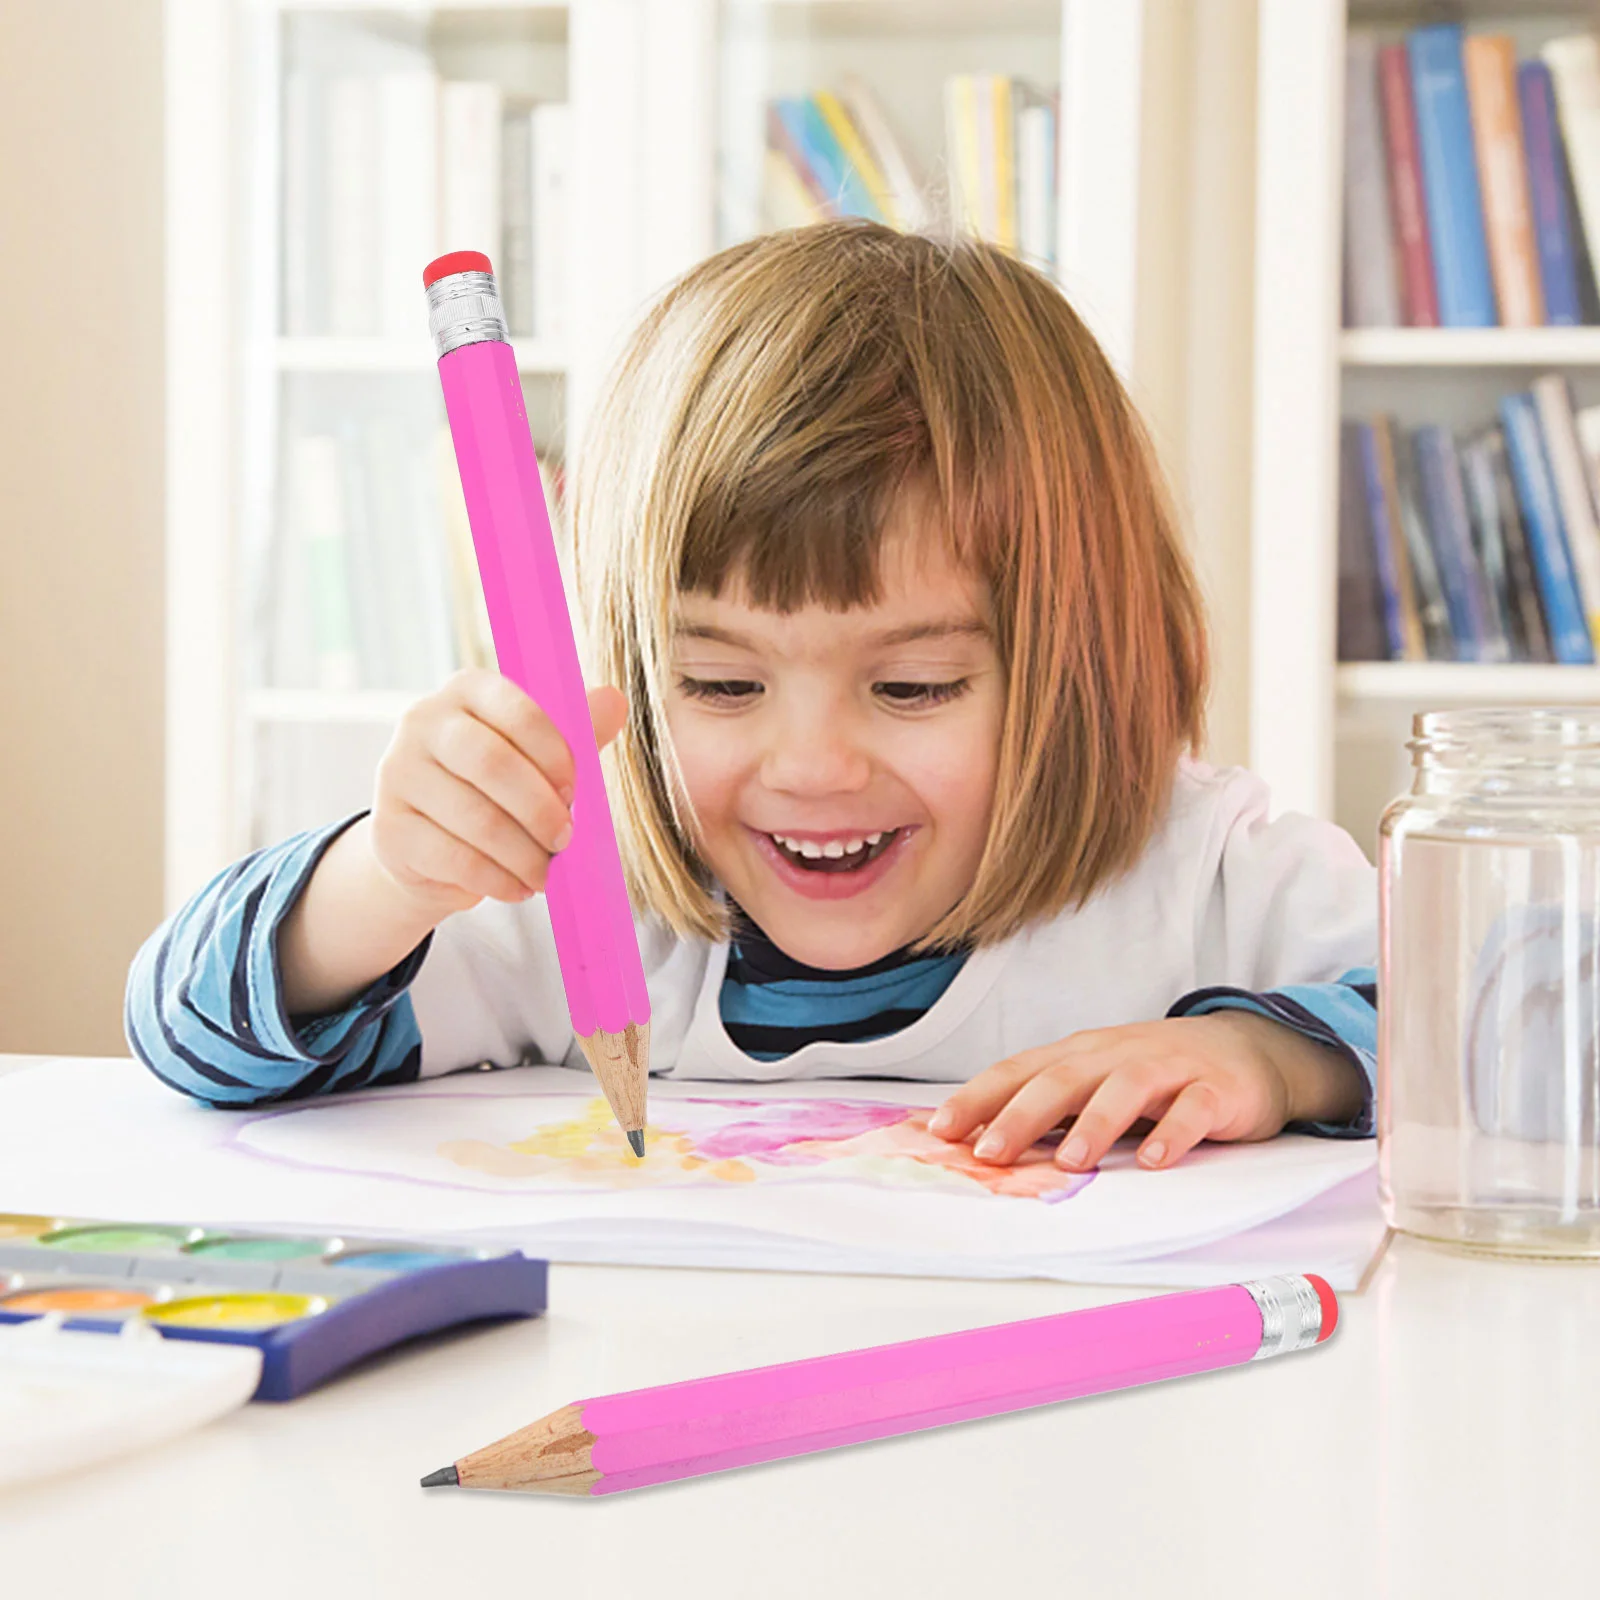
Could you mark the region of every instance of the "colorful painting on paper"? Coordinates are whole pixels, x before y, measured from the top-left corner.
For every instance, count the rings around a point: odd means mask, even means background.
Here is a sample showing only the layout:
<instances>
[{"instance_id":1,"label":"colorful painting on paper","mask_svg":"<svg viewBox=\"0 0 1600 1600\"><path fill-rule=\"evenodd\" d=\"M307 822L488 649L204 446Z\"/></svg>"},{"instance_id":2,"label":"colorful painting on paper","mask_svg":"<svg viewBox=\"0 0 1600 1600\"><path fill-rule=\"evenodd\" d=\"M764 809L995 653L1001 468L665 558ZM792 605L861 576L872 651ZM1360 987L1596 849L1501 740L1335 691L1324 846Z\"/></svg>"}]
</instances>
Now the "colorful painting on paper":
<instances>
[{"instance_id":1,"label":"colorful painting on paper","mask_svg":"<svg viewBox=\"0 0 1600 1600\"><path fill-rule=\"evenodd\" d=\"M1079 1193L1096 1175L1066 1173L1053 1161L1053 1147L1040 1144L1008 1168L975 1162L969 1145L949 1143L927 1132L928 1109L867 1100L691 1098L658 1100L651 1110L643 1160L633 1157L603 1097L534 1093L514 1097L432 1094L426 1145L414 1115L383 1128L383 1101L364 1106L365 1136L357 1145L343 1139L337 1163L344 1170L424 1183L526 1194L779 1185L822 1181L974 1197L1000 1196L1055 1203ZM319 1167L317 1134L328 1126L327 1110L270 1113L239 1128L236 1143L270 1158Z\"/></svg>"}]
</instances>

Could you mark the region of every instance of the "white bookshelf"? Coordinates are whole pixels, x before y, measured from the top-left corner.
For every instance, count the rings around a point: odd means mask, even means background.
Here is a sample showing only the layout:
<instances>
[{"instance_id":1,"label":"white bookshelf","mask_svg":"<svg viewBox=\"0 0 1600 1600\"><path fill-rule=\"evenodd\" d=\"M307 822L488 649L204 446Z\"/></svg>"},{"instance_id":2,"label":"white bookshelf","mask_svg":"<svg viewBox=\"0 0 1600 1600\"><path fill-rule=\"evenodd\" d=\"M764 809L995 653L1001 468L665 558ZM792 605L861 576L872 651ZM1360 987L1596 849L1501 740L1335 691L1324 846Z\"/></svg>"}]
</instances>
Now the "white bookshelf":
<instances>
[{"instance_id":1,"label":"white bookshelf","mask_svg":"<svg viewBox=\"0 0 1600 1600\"><path fill-rule=\"evenodd\" d=\"M1335 818L1373 854L1381 808L1411 782L1406 743L1416 711L1471 704L1600 703L1600 668L1439 663L1336 663L1337 445L1339 418L1385 409L1408 425L1433 420L1464 428L1490 419L1497 396L1544 372L1566 372L1581 405L1600 401L1600 328L1474 329L1340 329L1344 49L1347 26L1400 31L1437 17L1438 9L1390 0L1260 0L1258 45L1256 283L1251 639L1251 764L1271 784L1275 806ZM1449 8L1450 19L1511 34L1524 56L1550 37L1596 25L1592 6L1559 0L1472 0Z\"/></svg>"},{"instance_id":2,"label":"white bookshelf","mask_svg":"<svg viewBox=\"0 0 1600 1600\"><path fill-rule=\"evenodd\" d=\"M1524 329L1372 328L1342 330L1339 341L1339 354L1343 368L1520 368L1538 370L1600 366L1600 327L1545 327Z\"/></svg>"},{"instance_id":3,"label":"white bookshelf","mask_svg":"<svg viewBox=\"0 0 1600 1600\"><path fill-rule=\"evenodd\" d=\"M805 91L851 69L870 81L930 181L941 159L940 80L951 71L1011 72L1063 90L1058 142L1058 276L1126 374L1135 344L1145 0L732 0L387 0L166 0L168 289L168 594L166 898L170 910L246 849L367 802L374 766L400 714L427 687L321 689L263 677L262 573L280 516L282 443L300 427L328 428L342 415L388 410L403 421L442 412L419 281L416 336L286 334L282 313L283 80L296 63L339 72L400 48L426 52L439 76L494 81L520 98L566 101L571 121L569 308L564 331L513 339L537 446L570 450L623 336L655 291L718 246L721 167L741 97Z\"/></svg>"},{"instance_id":4,"label":"white bookshelf","mask_svg":"<svg viewBox=\"0 0 1600 1600\"><path fill-rule=\"evenodd\" d=\"M410 341L384 338L280 337L274 342L273 355L280 371L369 373L374 372L433 372L437 357L426 339ZM566 349L559 341L515 338L511 340L519 371L526 375L560 376L567 371Z\"/></svg>"}]
</instances>

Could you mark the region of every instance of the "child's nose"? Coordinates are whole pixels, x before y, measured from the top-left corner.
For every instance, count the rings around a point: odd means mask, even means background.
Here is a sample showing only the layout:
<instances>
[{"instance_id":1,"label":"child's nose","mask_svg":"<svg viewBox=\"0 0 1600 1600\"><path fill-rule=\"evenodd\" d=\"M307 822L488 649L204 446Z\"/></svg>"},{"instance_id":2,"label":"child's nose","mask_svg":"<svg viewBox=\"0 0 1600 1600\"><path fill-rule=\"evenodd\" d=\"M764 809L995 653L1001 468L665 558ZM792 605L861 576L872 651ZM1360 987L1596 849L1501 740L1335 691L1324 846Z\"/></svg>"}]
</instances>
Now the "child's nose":
<instances>
[{"instance_id":1,"label":"child's nose","mask_svg":"<svg viewBox=\"0 0 1600 1600\"><path fill-rule=\"evenodd\" d=\"M770 789L797 794L818 795L853 792L866 787L870 773L870 757L845 714L835 711L791 718L775 730L762 766L762 782Z\"/></svg>"}]
</instances>

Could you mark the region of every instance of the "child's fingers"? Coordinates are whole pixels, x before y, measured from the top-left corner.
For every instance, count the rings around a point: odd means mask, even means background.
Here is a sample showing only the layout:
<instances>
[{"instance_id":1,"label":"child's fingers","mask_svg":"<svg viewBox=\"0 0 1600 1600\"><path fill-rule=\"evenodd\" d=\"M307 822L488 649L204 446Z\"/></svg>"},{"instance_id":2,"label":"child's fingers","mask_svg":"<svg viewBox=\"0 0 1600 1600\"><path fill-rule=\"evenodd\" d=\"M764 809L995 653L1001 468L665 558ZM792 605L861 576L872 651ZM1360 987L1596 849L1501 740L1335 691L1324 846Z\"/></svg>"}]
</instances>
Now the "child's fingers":
<instances>
[{"instance_id":1,"label":"child's fingers","mask_svg":"<svg viewBox=\"0 0 1600 1600\"><path fill-rule=\"evenodd\" d=\"M1221 1121L1223 1108L1217 1089L1206 1080L1194 1080L1184 1087L1141 1145L1138 1154L1140 1163L1149 1167L1169 1166L1206 1137Z\"/></svg>"},{"instance_id":2,"label":"child's fingers","mask_svg":"<svg viewBox=\"0 0 1600 1600\"><path fill-rule=\"evenodd\" d=\"M420 786L429 768L444 772L484 798L498 816L478 807L476 817L461 810L466 796L454 790L453 815L440 815L441 823L464 839L481 845L480 832L503 847L489 851L507 868L517 869L504 850L516 850L516 841L505 834L502 816L549 853L565 847L571 824L570 808L557 792L556 777L530 761L497 730L471 716L450 717L436 732L432 748L433 762L424 762L412 776L413 787ZM433 806L414 800L417 809L432 814Z\"/></svg>"},{"instance_id":3,"label":"child's fingers","mask_svg":"<svg viewBox=\"0 0 1600 1600\"><path fill-rule=\"evenodd\" d=\"M536 780L546 791L531 823L508 813L474 785L436 763L424 763L412 775L402 799L407 806L434 822L445 837L454 839L488 859L527 890L541 889L557 840L564 844L563 830L571 828L566 808L540 778ZM535 837L528 828L538 825L544 837Z\"/></svg>"},{"instance_id":4,"label":"child's fingers","mask_svg":"<svg viewBox=\"0 0 1600 1600\"><path fill-rule=\"evenodd\" d=\"M1081 1110L1094 1092L1105 1069L1087 1063L1070 1059L1059 1060L1030 1078L992 1118L973 1148L975 1158L997 1164L1011 1163L1065 1117Z\"/></svg>"},{"instance_id":5,"label":"child's fingers","mask_svg":"<svg viewBox=\"0 0 1600 1600\"><path fill-rule=\"evenodd\" d=\"M511 681L497 673L481 669L458 672L450 681L449 698L469 713L471 718L500 736L514 754L519 753L547 778L556 792L573 788L575 770L571 752L560 732L539 706ZM462 718L445 715L437 724L433 749L440 758L477 783L480 774L464 769L448 758L446 744L463 738Z\"/></svg>"},{"instance_id":6,"label":"child's fingers","mask_svg":"<svg viewBox=\"0 0 1600 1600\"><path fill-rule=\"evenodd\" d=\"M1091 1167L1099 1162L1113 1143L1125 1133L1153 1101L1170 1093L1170 1085L1160 1087L1147 1074L1125 1069L1113 1072L1101 1082L1079 1112L1056 1155L1057 1164L1073 1170Z\"/></svg>"},{"instance_id":7,"label":"child's fingers","mask_svg":"<svg viewBox=\"0 0 1600 1600\"><path fill-rule=\"evenodd\" d=\"M597 745L602 750L618 735L626 723L629 709L627 698L619 689L606 685L588 691L588 702Z\"/></svg>"},{"instance_id":8,"label":"child's fingers","mask_svg":"<svg viewBox=\"0 0 1600 1600\"><path fill-rule=\"evenodd\" d=\"M460 890L475 900L487 898L513 903L526 899L531 885L428 816L406 807L398 807L386 818L386 826L393 831L392 843L404 863L406 875L419 879L418 888ZM542 886L541 873L532 889Z\"/></svg>"},{"instance_id":9,"label":"child's fingers","mask_svg":"<svg viewBox=\"0 0 1600 1600\"><path fill-rule=\"evenodd\" d=\"M1058 1046L1046 1046L1020 1052L987 1068L948 1097L929 1119L929 1131L952 1142L964 1139L1006 1105L1021 1086L1040 1072L1057 1053Z\"/></svg>"}]
</instances>

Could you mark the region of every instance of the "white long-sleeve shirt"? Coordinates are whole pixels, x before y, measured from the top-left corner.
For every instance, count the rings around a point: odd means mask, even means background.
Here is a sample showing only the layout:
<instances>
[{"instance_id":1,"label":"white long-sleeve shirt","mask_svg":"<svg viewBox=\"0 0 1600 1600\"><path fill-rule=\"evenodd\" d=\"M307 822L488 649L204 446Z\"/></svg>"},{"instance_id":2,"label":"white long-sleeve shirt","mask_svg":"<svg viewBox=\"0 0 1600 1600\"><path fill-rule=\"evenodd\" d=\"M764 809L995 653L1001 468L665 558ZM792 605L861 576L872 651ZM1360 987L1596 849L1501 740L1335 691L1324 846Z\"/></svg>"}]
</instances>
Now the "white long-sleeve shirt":
<instances>
[{"instance_id":1,"label":"white long-sleeve shirt","mask_svg":"<svg viewBox=\"0 0 1600 1600\"><path fill-rule=\"evenodd\" d=\"M1293 813L1270 819L1266 787L1253 773L1182 760L1166 816L1137 864L1081 907L1038 922L1008 940L973 951L943 993L916 1021L885 1037L848 1042L814 1041L779 1060L757 1060L730 1040L719 1010L728 944L678 937L653 917L638 926L651 1007L651 1073L698 1079L774 1081L792 1078L872 1076L958 1083L1013 1053L1087 1030L1237 1005L1265 1014L1341 1050L1364 1073L1368 1094L1355 1122L1313 1130L1358 1136L1370 1133L1375 1040L1376 883L1374 870L1352 838L1331 824ZM571 1027L544 898L509 905L490 900L446 919L427 940L345 1009L326 1017L291 1020L283 1008L275 932L324 850L354 817L253 854L219 876L151 935L130 969L126 1021L130 1046L165 1082L205 1100L230 1105L403 1081L485 1063L583 1062Z\"/></svg>"}]
</instances>

